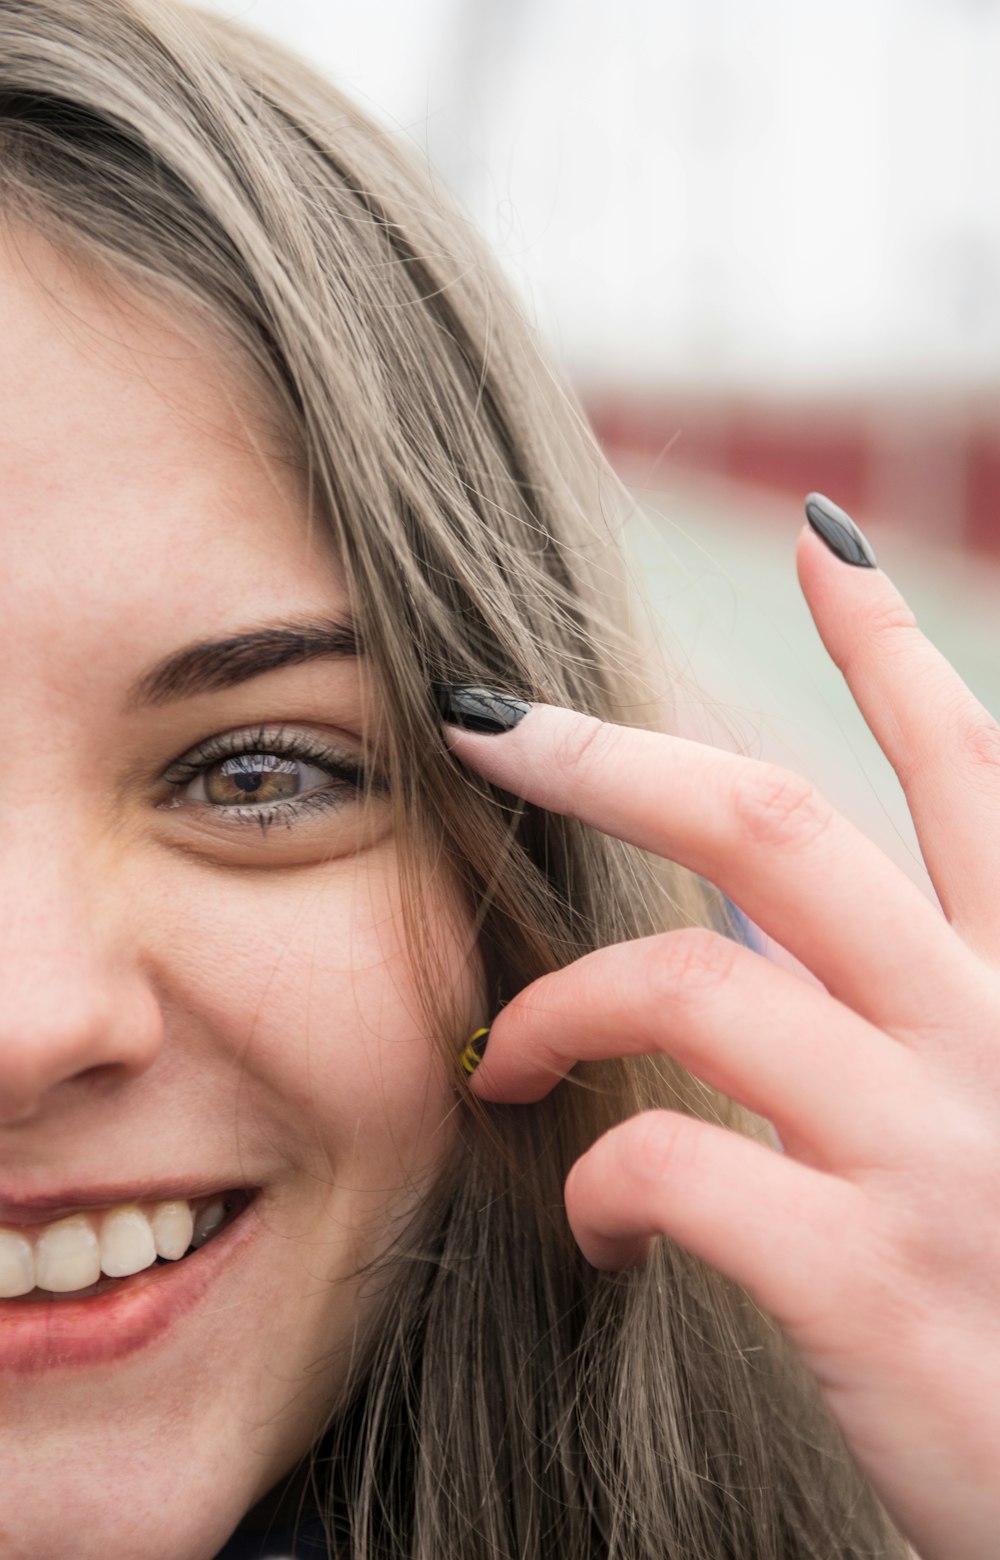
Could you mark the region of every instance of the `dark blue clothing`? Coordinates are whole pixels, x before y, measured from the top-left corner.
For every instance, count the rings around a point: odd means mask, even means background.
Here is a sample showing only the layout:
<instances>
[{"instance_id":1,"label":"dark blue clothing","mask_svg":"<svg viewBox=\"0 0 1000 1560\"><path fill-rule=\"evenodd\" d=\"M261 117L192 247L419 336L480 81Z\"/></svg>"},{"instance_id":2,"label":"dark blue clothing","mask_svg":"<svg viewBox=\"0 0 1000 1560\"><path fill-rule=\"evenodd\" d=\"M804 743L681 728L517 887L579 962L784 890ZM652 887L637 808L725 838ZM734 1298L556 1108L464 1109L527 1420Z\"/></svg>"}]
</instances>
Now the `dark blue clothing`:
<instances>
[{"instance_id":1,"label":"dark blue clothing","mask_svg":"<svg viewBox=\"0 0 1000 1560\"><path fill-rule=\"evenodd\" d=\"M304 1519L294 1527L275 1528L267 1532L235 1532L216 1556L216 1560L269 1560L273 1557L290 1557L294 1560L327 1560L328 1550L322 1521L318 1518Z\"/></svg>"},{"instance_id":2,"label":"dark blue clothing","mask_svg":"<svg viewBox=\"0 0 1000 1560\"><path fill-rule=\"evenodd\" d=\"M739 940L756 952L763 952L763 944L761 935L755 924L730 900L726 897L726 904L739 932Z\"/></svg>"}]
</instances>

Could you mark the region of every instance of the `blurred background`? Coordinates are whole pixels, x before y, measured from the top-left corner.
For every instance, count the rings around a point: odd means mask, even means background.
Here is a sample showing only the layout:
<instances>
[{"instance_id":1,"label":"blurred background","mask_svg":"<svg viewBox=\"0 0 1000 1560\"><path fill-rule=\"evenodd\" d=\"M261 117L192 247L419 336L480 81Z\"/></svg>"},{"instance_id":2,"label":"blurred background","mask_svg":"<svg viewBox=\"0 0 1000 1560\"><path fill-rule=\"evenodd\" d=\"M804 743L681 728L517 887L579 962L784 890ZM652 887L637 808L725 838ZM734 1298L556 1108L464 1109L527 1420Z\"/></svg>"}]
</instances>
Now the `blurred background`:
<instances>
[{"instance_id":1,"label":"blurred background","mask_svg":"<svg viewBox=\"0 0 1000 1560\"><path fill-rule=\"evenodd\" d=\"M806 491L822 490L856 517L930 636L993 713L1000 715L1000 212L996 170L1000 139L1000 4L984 0L570 0L201 0L301 51L434 165L492 243L527 309L579 391L601 439L639 500L629 536L633 573L647 601L684 734L788 764L808 776L931 894L899 786L822 647L795 579L794 550Z\"/></svg>"}]
</instances>

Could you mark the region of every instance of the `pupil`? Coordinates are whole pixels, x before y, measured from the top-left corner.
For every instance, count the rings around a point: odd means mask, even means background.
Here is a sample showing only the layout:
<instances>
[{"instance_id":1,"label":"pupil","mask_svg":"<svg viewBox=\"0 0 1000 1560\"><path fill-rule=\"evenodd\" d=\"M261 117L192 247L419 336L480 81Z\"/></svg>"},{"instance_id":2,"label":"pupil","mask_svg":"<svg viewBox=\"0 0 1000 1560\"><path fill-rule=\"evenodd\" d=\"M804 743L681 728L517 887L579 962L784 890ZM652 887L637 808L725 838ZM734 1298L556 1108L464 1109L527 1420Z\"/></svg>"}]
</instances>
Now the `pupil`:
<instances>
[{"instance_id":1,"label":"pupil","mask_svg":"<svg viewBox=\"0 0 1000 1560\"><path fill-rule=\"evenodd\" d=\"M213 795L214 787L212 780L208 781L209 799L224 804L242 798L255 801L266 796L274 801L294 796L298 787L298 760L264 752L237 755L214 768L222 783L222 794ZM277 791L268 790L276 784Z\"/></svg>"},{"instance_id":2,"label":"pupil","mask_svg":"<svg viewBox=\"0 0 1000 1560\"><path fill-rule=\"evenodd\" d=\"M281 802L296 796L300 787L300 759L282 757L281 753L237 753L236 757L214 764L206 779L207 800L224 807L240 800L248 802Z\"/></svg>"}]
</instances>

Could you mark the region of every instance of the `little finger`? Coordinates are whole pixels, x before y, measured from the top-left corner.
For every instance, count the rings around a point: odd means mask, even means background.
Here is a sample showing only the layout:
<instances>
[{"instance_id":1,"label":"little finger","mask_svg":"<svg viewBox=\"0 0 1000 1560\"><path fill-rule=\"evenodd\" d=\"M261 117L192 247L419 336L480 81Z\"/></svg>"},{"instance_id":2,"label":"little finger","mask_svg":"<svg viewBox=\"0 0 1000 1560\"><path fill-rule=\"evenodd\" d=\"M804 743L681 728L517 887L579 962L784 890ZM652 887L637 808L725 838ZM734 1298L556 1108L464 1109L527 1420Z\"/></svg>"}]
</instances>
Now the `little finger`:
<instances>
[{"instance_id":1,"label":"little finger","mask_svg":"<svg viewBox=\"0 0 1000 1560\"><path fill-rule=\"evenodd\" d=\"M605 1133L573 1166L565 1186L567 1212L572 1231L587 1260L599 1268L618 1268L641 1262L656 1235L666 1235L743 1287L802 1344L808 1345L814 1322L834 1314L852 1269L853 1245L866 1223L864 1193L850 1184L803 1165L727 1129L667 1111L650 1111L631 1118Z\"/></svg>"}]
</instances>

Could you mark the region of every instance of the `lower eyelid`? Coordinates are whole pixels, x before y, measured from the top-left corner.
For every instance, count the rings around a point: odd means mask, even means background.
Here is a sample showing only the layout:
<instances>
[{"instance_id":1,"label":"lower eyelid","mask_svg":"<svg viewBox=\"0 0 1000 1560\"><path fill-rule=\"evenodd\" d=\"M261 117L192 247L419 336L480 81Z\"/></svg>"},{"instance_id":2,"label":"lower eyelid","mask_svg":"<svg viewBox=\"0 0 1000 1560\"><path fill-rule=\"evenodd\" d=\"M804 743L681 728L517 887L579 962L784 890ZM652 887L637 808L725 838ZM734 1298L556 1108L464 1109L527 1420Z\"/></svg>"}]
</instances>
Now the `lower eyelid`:
<instances>
[{"instance_id":1,"label":"lower eyelid","mask_svg":"<svg viewBox=\"0 0 1000 1560\"><path fill-rule=\"evenodd\" d=\"M304 814L339 809L354 799L349 788L321 788L304 793L300 797L281 802L260 804L256 806L235 805L226 807L203 802L183 803L179 805L198 809L200 815L225 821L224 825L270 825L284 821L291 826Z\"/></svg>"}]
</instances>

